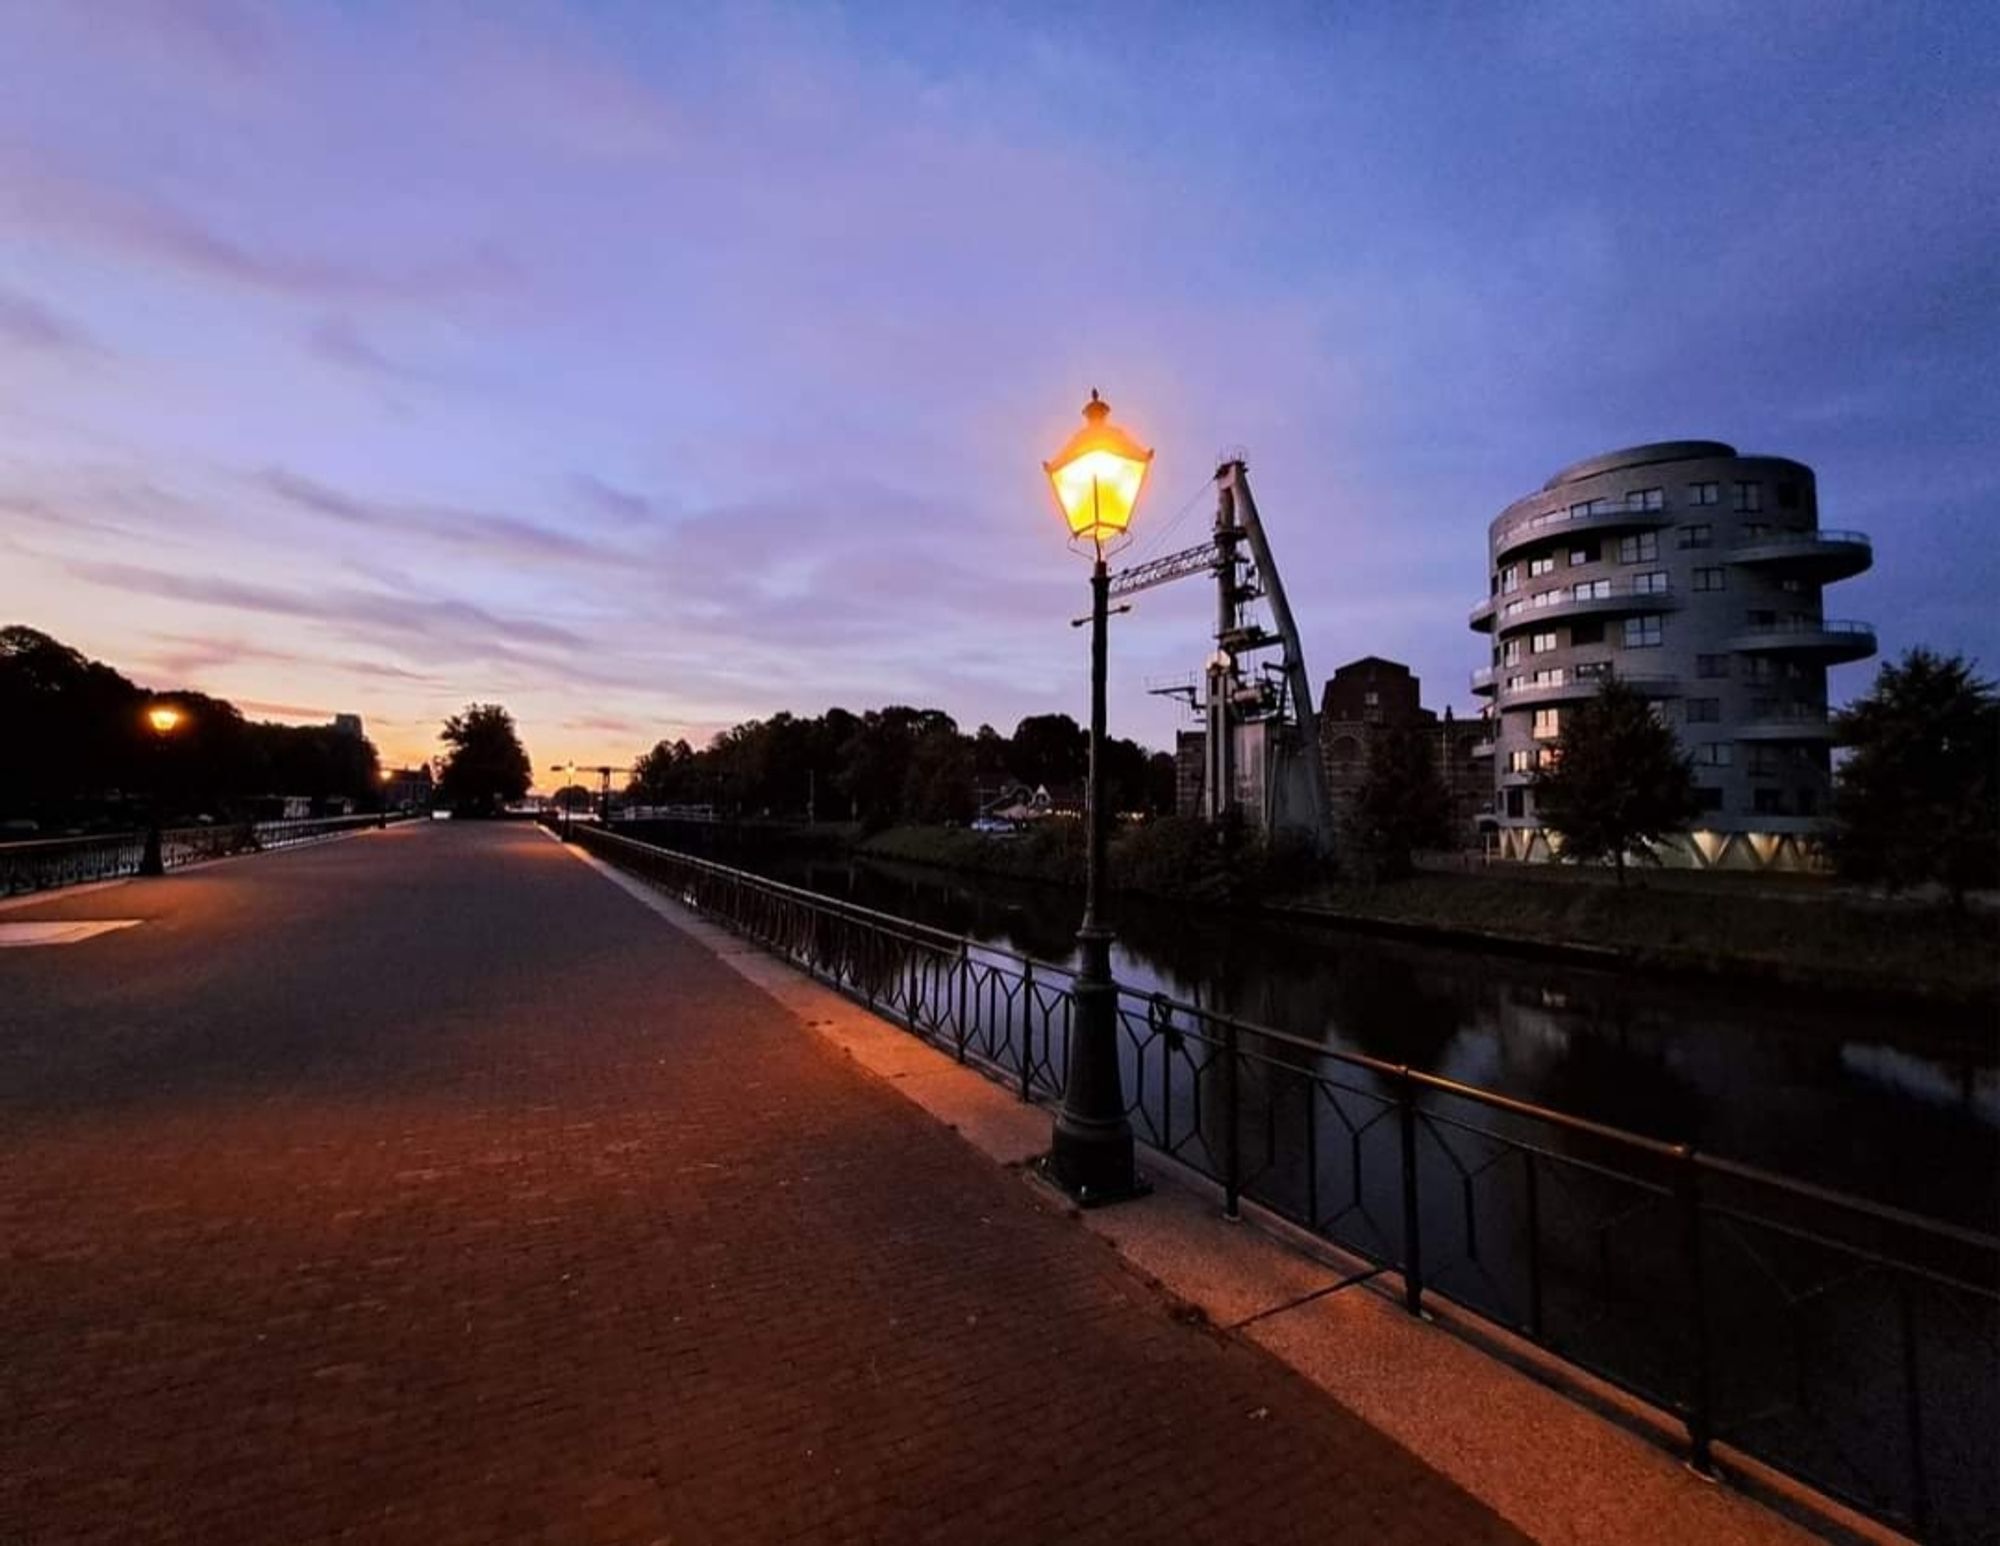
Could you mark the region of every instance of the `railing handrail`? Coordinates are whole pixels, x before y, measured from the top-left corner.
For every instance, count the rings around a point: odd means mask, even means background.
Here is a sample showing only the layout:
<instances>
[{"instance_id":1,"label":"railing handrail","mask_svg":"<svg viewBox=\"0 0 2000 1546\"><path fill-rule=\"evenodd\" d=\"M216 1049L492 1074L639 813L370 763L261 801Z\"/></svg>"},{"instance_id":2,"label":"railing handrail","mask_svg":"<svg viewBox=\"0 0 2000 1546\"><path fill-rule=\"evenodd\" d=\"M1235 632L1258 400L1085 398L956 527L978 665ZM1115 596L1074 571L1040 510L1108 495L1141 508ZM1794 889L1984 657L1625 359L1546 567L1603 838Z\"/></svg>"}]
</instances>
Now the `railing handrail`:
<instances>
[{"instance_id":1,"label":"railing handrail","mask_svg":"<svg viewBox=\"0 0 2000 1546\"><path fill-rule=\"evenodd\" d=\"M1578 1116L1405 1065L1343 1049L1158 992L1149 992L1146 999L1195 1023L1233 1029L1237 1033L1389 1079L1406 1080L1414 1087L1549 1125L1557 1129L1626 1148L1658 1160L1678 1160L1820 1204L1842 1208L1874 1220L1932 1232L1953 1242L2000 1253L2000 1237L1912 1213L1812 1183ZM1075 976L1073 968L848 902L631 837L599 830L592 833L593 840L612 841L688 864L735 883L781 895L811 907L889 927L892 932L949 949L998 956L1039 971ZM1218 1048L1226 1038L1191 1028L1184 1033Z\"/></svg>"},{"instance_id":2,"label":"railing handrail","mask_svg":"<svg viewBox=\"0 0 2000 1546\"><path fill-rule=\"evenodd\" d=\"M1858 621L1840 620L1791 619L1783 621L1761 624L1746 624L1739 632L1747 636L1801 633L1874 634L1874 624Z\"/></svg>"}]
</instances>

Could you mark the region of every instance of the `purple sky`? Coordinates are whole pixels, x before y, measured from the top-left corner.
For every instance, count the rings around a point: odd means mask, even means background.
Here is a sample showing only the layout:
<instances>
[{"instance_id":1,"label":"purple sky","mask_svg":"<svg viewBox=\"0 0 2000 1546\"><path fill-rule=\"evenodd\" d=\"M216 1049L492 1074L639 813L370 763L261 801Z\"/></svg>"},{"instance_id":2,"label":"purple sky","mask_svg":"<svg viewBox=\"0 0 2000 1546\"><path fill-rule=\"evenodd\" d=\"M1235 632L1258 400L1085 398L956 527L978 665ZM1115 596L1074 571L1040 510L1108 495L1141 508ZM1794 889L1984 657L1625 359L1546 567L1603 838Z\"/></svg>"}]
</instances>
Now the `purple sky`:
<instances>
[{"instance_id":1,"label":"purple sky","mask_svg":"<svg viewBox=\"0 0 2000 1546\"><path fill-rule=\"evenodd\" d=\"M917 700L1007 730L1023 713L1083 709L1085 566L1066 550L1038 471L1096 385L1158 457L1134 552L1200 541L1215 453L1242 446L1318 676L1366 652L1411 662L1431 703L1468 709L1487 520L1566 461L1637 440L1709 436L1815 465L1825 524L1871 532L1877 568L1829 597L1829 613L1876 621L1886 653L1923 641L2000 664L2000 544L1993 539L2000 407L2000 10L1973 4L1184 7L692 6L0 2L0 619L37 625L155 685L197 685L273 718L361 712L389 754L428 755L439 719L470 698L510 704L537 763L616 760L753 715ZM1178 719L1141 685L1202 660L1210 597L1196 583L1149 594L1115 629L1113 728L1164 745ZM1861 665L1835 674L1838 697L1870 679Z\"/></svg>"}]
</instances>

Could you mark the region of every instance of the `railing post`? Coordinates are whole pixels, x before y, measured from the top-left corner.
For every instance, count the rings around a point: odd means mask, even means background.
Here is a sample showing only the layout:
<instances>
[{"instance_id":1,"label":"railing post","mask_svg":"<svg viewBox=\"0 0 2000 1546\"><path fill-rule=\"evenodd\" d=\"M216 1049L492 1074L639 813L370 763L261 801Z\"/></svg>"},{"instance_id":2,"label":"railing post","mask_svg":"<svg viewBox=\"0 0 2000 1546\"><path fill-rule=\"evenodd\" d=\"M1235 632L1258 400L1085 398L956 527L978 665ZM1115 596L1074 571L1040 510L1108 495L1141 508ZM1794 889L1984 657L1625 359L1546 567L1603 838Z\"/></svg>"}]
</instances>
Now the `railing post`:
<instances>
[{"instance_id":1,"label":"railing post","mask_svg":"<svg viewBox=\"0 0 2000 1546\"><path fill-rule=\"evenodd\" d=\"M1417 1154L1417 1112L1414 1082L1406 1065L1398 1070L1398 1094L1400 1124L1404 1251L1403 1271L1405 1308L1411 1315L1422 1315L1421 1299L1424 1283L1422 1262Z\"/></svg>"},{"instance_id":2,"label":"railing post","mask_svg":"<svg viewBox=\"0 0 2000 1546\"><path fill-rule=\"evenodd\" d=\"M1683 1418L1690 1442L1689 1467L1703 1477L1713 1477L1710 1365L1701 1242L1701 1208L1698 1163L1692 1146L1682 1145L1675 1149L1675 1194L1679 1205L1686 1302L1685 1312L1692 1356L1688 1402Z\"/></svg>"},{"instance_id":3,"label":"railing post","mask_svg":"<svg viewBox=\"0 0 2000 1546\"><path fill-rule=\"evenodd\" d=\"M1240 1120L1240 1029L1233 1019L1223 1019L1223 1058L1224 1092L1223 1096L1225 1217L1232 1220L1240 1219L1241 1163Z\"/></svg>"},{"instance_id":4,"label":"railing post","mask_svg":"<svg viewBox=\"0 0 2000 1546\"><path fill-rule=\"evenodd\" d=\"M1019 1097L1024 1102L1030 1101L1032 1092L1032 1049L1034 998L1034 964L1031 959L1023 961L1022 994L1022 1021L1018 1062Z\"/></svg>"},{"instance_id":5,"label":"railing post","mask_svg":"<svg viewBox=\"0 0 2000 1546\"><path fill-rule=\"evenodd\" d=\"M1540 1243L1540 1210L1538 1172L1535 1151L1525 1148L1519 1150L1526 1162L1525 1193L1528 1238L1529 1316L1529 1335L1532 1340L1539 1342L1543 1334L1543 1288Z\"/></svg>"},{"instance_id":6,"label":"railing post","mask_svg":"<svg viewBox=\"0 0 2000 1546\"><path fill-rule=\"evenodd\" d=\"M965 1062L969 1029L967 1019L967 1003L969 976L969 941L961 940L955 967L956 983L956 997L955 1050L957 1059L961 1064Z\"/></svg>"}]
</instances>

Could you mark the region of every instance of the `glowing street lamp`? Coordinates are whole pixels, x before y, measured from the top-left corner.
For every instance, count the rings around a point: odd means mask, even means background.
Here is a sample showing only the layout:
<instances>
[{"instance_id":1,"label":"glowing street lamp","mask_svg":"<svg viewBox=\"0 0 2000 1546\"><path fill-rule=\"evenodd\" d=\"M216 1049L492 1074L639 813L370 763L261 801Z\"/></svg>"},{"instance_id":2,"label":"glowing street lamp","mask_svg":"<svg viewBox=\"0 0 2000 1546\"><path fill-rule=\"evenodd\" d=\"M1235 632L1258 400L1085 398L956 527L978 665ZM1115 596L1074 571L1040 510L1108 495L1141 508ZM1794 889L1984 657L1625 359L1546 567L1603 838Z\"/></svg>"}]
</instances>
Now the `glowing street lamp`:
<instances>
[{"instance_id":1,"label":"glowing street lamp","mask_svg":"<svg viewBox=\"0 0 2000 1546\"><path fill-rule=\"evenodd\" d=\"M1086 896L1078 940L1081 967L1073 987L1075 1007L1067 1045L1065 1085L1044 1170L1061 1187L1086 1205L1130 1198L1146 1190L1135 1169L1132 1132L1126 1117L1118 1053L1117 987L1110 970L1111 931L1098 919L1107 827L1103 788L1109 579L1104 552L1126 535L1154 454L1110 421L1110 409L1094 389L1083 411L1086 423L1044 468L1073 540L1089 540L1093 556L1091 629L1092 673L1086 820Z\"/></svg>"},{"instance_id":2,"label":"glowing street lamp","mask_svg":"<svg viewBox=\"0 0 2000 1546\"><path fill-rule=\"evenodd\" d=\"M1055 498L1074 539L1091 541L1101 559L1104 547L1126 534L1154 453L1142 447L1124 429L1110 422L1110 408L1093 388L1090 401L1082 408L1086 423L1045 466Z\"/></svg>"},{"instance_id":3,"label":"glowing street lamp","mask_svg":"<svg viewBox=\"0 0 2000 1546\"><path fill-rule=\"evenodd\" d=\"M137 874L144 876L164 875L164 869L159 807L161 798L160 783L159 750L183 722L185 717L181 710L169 703L157 703L146 710L145 718L154 738L154 790L148 813L148 825Z\"/></svg>"}]
</instances>

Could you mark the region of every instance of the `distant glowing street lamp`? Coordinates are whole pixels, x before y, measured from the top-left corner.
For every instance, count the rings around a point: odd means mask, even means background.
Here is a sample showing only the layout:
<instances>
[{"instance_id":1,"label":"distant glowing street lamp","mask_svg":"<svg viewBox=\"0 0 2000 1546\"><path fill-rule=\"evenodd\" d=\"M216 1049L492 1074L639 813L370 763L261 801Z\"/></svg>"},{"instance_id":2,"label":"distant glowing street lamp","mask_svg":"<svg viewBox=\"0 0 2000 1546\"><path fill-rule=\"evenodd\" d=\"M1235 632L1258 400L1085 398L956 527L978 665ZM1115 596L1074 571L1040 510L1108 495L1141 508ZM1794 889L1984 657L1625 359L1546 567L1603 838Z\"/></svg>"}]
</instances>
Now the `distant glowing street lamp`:
<instances>
[{"instance_id":1,"label":"distant glowing street lamp","mask_svg":"<svg viewBox=\"0 0 2000 1546\"><path fill-rule=\"evenodd\" d=\"M138 872L142 876L164 875L162 835L160 822L161 778L160 754L168 739L183 723L185 716L177 707L166 703L157 703L146 710L145 719L153 735L153 790L148 812L148 824Z\"/></svg>"},{"instance_id":2,"label":"distant glowing street lamp","mask_svg":"<svg viewBox=\"0 0 2000 1546\"><path fill-rule=\"evenodd\" d=\"M1109 967L1113 933L1098 919L1107 827L1103 785L1109 575L1104 555L1126 535L1154 454L1110 420L1110 409L1094 389L1082 412L1087 423L1043 466L1073 542L1088 541L1093 556L1091 630L1091 705L1086 816L1086 897L1078 939L1081 968L1073 988L1075 1007L1067 1046L1065 1087L1044 1169L1050 1178L1085 1205L1132 1197L1144 1190L1134 1167L1133 1138L1125 1111L1118 1051L1117 988Z\"/></svg>"},{"instance_id":3,"label":"distant glowing street lamp","mask_svg":"<svg viewBox=\"0 0 2000 1546\"><path fill-rule=\"evenodd\" d=\"M573 760L569 764L552 764L549 771L566 774L565 784L559 789L557 800L558 808L561 816L559 836L563 842L573 841L572 816L569 790L575 787L576 765Z\"/></svg>"},{"instance_id":4,"label":"distant glowing street lamp","mask_svg":"<svg viewBox=\"0 0 2000 1546\"><path fill-rule=\"evenodd\" d=\"M380 768L377 772L381 787L378 803L378 829L386 829L389 810L389 791L393 776L392 769Z\"/></svg>"}]
</instances>

